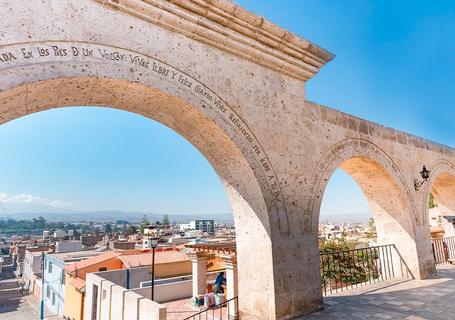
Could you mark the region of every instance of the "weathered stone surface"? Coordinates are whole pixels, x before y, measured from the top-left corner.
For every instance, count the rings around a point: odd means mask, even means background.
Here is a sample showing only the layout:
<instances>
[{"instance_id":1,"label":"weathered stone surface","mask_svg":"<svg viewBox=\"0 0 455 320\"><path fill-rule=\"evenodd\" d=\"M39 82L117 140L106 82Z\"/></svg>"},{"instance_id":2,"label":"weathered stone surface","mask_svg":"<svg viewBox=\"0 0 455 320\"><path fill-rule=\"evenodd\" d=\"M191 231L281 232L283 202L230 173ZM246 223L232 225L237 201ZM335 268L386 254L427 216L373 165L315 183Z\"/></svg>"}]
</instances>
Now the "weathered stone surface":
<instances>
[{"instance_id":1,"label":"weathered stone surface","mask_svg":"<svg viewBox=\"0 0 455 320\"><path fill-rule=\"evenodd\" d=\"M455 150L318 105L305 99L305 82L333 57L330 53L227 1L139 0L21 0L0 0L0 119L2 123L36 112L64 106L105 106L138 113L168 126L186 138L210 161L222 181L231 200L236 223L238 247L239 302L242 319L288 319L319 309L322 305L320 285L317 227L322 196L331 174L339 167L349 173L359 184L369 201L378 226L378 233L383 243L395 243L415 277L422 278L434 271L429 235L427 203L432 185L437 201L454 211ZM423 164L432 172L430 180L420 191L414 191L414 181Z\"/></svg>"}]
</instances>

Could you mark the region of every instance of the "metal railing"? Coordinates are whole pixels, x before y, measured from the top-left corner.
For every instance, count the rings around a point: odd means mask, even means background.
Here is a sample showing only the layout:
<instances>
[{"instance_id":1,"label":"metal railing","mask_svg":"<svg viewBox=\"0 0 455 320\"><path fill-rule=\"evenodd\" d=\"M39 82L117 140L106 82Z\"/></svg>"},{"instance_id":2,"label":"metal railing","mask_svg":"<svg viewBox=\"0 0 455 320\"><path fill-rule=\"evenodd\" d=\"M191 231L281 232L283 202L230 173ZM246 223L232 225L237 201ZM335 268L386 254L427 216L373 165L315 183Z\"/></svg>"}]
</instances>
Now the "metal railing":
<instances>
[{"instance_id":1,"label":"metal railing","mask_svg":"<svg viewBox=\"0 0 455 320\"><path fill-rule=\"evenodd\" d=\"M446 237L442 238L431 239L434 259L436 265L440 265L449 263L451 259L455 259L455 236L450 237Z\"/></svg>"},{"instance_id":2,"label":"metal railing","mask_svg":"<svg viewBox=\"0 0 455 320\"><path fill-rule=\"evenodd\" d=\"M320 264L323 295L328 295L353 289L365 285L380 282L398 277L405 278L412 277L410 272L394 245L383 245L343 251L322 253L320 255L321 264Z\"/></svg>"},{"instance_id":3,"label":"metal railing","mask_svg":"<svg viewBox=\"0 0 455 320\"><path fill-rule=\"evenodd\" d=\"M238 312L238 297L234 297L219 304L214 306L215 307L210 307L197 313L183 319L184 320L235 320L239 319Z\"/></svg>"}]
</instances>

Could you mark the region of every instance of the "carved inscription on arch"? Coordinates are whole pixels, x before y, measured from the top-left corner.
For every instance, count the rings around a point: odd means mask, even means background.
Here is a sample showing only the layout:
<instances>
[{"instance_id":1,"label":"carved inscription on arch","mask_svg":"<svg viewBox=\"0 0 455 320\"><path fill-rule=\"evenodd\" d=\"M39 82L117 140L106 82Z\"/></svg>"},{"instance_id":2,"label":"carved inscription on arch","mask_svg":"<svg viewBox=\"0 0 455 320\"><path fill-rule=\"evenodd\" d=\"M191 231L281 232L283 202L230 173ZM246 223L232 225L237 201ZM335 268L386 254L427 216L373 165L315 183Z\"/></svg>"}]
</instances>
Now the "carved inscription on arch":
<instances>
[{"instance_id":1,"label":"carved inscription on arch","mask_svg":"<svg viewBox=\"0 0 455 320\"><path fill-rule=\"evenodd\" d=\"M411 206L410 210L414 213L415 224L420 226L421 222L417 214L415 203L410 191L400 170L390 157L381 149L378 146L367 140L358 138L353 138L340 141L327 151L320 161L310 181L309 188L309 200L304 213L304 220L302 228L304 233L312 233L317 232L319 212L314 212L320 209L315 206L320 205L325 188L330 177L334 170L340 166L345 161L355 157L364 156L376 161L385 167L385 168L391 176L396 177L395 181L397 181L399 189L406 194Z\"/></svg>"},{"instance_id":2,"label":"carved inscription on arch","mask_svg":"<svg viewBox=\"0 0 455 320\"><path fill-rule=\"evenodd\" d=\"M272 202L271 211L276 213L279 229L282 234L289 234L289 224L286 207L278 177L266 153L253 132L235 111L219 96L207 86L188 74L169 64L143 54L122 48L118 48L95 43L54 41L50 42L38 42L17 44L10 46L0 46L0 71L18 67L22 67L36 63L46 63L80 61L89 61L93 63L109 63L122 65L128 67L133 71L139 71L141 77L153 77L176 84L180 88L197 97L200 102L199 108L204 109L209 108L233 127L236 133L249 148L251 152L256 159L258 164L265 174L266 182L271 194Z\"/></svg>"}]
</instances>

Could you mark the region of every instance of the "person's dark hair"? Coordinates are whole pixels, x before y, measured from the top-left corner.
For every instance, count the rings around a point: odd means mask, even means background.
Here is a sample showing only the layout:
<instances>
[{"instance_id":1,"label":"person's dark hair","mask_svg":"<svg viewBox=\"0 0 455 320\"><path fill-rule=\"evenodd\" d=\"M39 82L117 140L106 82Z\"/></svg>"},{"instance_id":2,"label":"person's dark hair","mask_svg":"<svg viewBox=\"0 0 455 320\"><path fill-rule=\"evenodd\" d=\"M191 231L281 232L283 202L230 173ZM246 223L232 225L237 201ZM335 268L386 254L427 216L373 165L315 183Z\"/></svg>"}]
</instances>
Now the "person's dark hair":
<instances>
[{"instance_id":1,"label":"person's dark hair","mask_svg":"<svg viewBox=\"0 0 455 320\"><path fill-rule=\"evenodd\" d=\"M220 272L220 275L224 275L224 272Z\"/></svg>"}]
</instances>

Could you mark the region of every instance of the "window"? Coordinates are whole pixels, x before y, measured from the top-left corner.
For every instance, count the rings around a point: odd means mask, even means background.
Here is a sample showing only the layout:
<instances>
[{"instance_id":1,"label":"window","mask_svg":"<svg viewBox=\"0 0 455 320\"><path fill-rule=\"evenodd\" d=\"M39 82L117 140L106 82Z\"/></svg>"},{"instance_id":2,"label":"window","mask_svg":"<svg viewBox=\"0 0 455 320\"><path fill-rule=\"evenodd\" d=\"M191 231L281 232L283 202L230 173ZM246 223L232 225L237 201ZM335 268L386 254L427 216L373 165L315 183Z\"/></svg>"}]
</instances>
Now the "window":
<instances>
[{"instance_id":1,"label":"window","mask_svg":"<svg viewBox=\"0 0 455 320\"><path fill-rule=\"evenodd\" d=\"M47 286L46 295L47 298L50 298L51 294L51 290L50 290L49 286Z\"/></svg>"},{"instance_id":2,"label":"window","mask_svg":"<svg viewBox=\"0 0 455 320\"><path fill-rule=\"evenodd\" d=\"M97 285L93 285L92 302L92 320L97 320L97 313L98 295L98 287Z\"/></svg>"},{"instance_id":3,"label":"window","mask_svg":"<svg viewBox=\"0 0 455 320\"><path fill-rule=\"evenodd\" d=\"M102 271L107 271L107 268L105 267L100 267L99 269L100 273Z\"/></svg>"},{"instance_id":4,"label":"window","mask_svg":"<svg viewBox=\"0 0 455 320\"><path fill-rule=\"evenodd\" d=\"M108 290L104 289L102 291L102 299L105 300L106 299L107 291Z\"/></svg>"},{"instance_id":5,"label":"window","mask_svg":"<svg viewBox=\"0 0 455 320\"><path fill-rule=\"evenodd\" d=\"M51 273L52 273L52 266L53 266L52 262L49 261L48 268L48 272Z\"/></svg>"},{"instance_id":6,"label":"window","mask_svg":"<svg viewBox=\"0 0 455 320\"><path fill-rule=\"evenodd\" d=\"M55 294L53 291L52 296L52 305L55 305Z\"/></svg>"},{"instance_id":7,"label":"window","mask_svg":"<svg viewBox=\"0 0 455 320\"><path fill-rule=\"evenodd\" d=\"M63 269L61 276L61 284L64 285L65 285L65 277L66 275L64 270Z\"/></svg>"}]
</instances>

